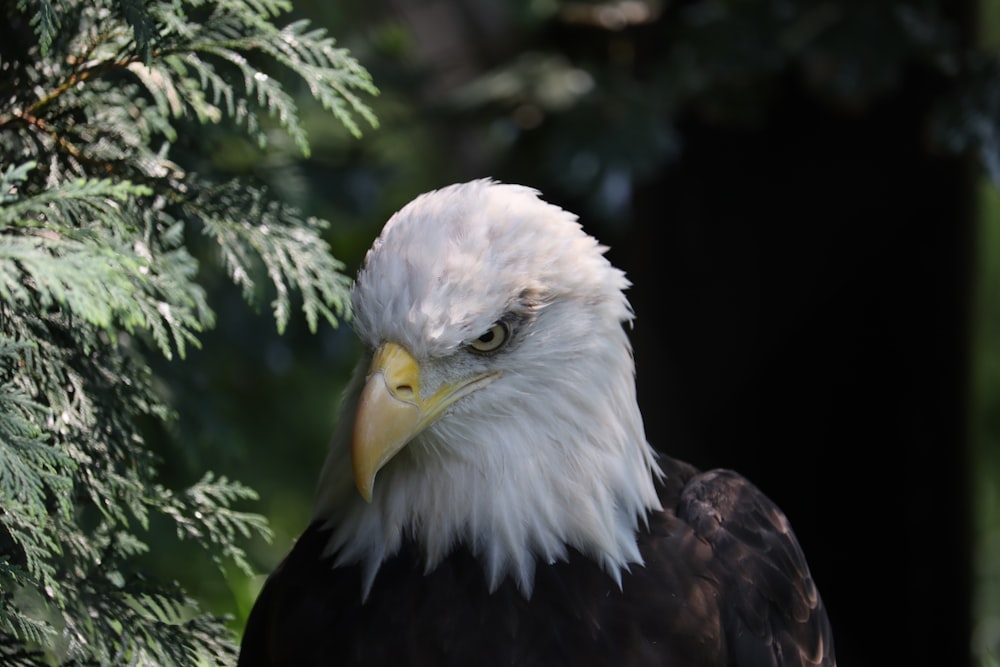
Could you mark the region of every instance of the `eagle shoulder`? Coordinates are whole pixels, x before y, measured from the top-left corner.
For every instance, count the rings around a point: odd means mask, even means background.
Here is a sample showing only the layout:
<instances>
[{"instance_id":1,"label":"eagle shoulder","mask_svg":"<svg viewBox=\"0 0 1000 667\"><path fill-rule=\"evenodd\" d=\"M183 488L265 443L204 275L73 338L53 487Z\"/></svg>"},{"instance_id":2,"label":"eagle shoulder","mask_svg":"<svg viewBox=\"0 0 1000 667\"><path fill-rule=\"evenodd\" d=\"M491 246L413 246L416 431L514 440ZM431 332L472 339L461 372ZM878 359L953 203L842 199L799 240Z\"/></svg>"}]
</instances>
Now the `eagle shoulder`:
<instances>
[{"instance_id":1,"label":"eagle shoulder","mask_svg":"<svg viewBox=\"0 0 1000 667\"><path fill-rule=\"evenodd\" d=\"M835 663L832 634L824 606L811 575L804 554L785 514L751 482L734 471L718 469L691 476L676 498L676 516L691 527L695 534L712 548L708 569L717 579L721 597L720 619L729 652L736 665L772 666L833 667Z\"/></svg>"},{"instance_id":2,"label":"eagle shoulder","mask_svg":"<svg viewBox=\"0 0 1000 667\"><path fill-rule=\"evenodd\" d=\"M367 600L361 599L361 569L357 566L334 567L324 551L330 532L317 522L308 528L266 583L248 621L243 638L239 667L342 664L489 664L548 665L577 663L619 665L735 665L741 667L834 667L832 635L824 609L795 536L782 512L746 479L728 470L701 472L683 462L660 459L666 475L659 483L664 510L650 515L648 525L637 534L645 566L634 565L618 587L592 559L571 549L568 560L538 566L535 594L526 600L510 580L490 592L475 557L462 547L429 573L410 546L385 563Z\"/></svg>"}]
</instances>

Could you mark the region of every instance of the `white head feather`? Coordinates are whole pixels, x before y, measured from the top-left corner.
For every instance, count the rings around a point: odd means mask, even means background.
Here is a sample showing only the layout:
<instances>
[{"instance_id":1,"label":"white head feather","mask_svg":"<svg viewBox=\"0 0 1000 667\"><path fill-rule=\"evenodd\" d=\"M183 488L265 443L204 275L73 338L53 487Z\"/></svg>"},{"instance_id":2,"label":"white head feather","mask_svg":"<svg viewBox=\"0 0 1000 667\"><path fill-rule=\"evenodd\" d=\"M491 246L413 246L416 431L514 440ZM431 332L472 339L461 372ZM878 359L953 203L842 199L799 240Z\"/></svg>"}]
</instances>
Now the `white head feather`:
<instances>
[{"instance_id":1,"label":"white head feather","mask_svg":"<svg viewBox=\"0 0 1000 667\"><path fill-rule=\"evenodd\" d=\"M479 180L443 188L417 197L390 219L367 255L351 294L358 337L372 349L389 340L405 347L421 365L422 392L430 394L444 381L488 370L501 370L497 380L453 404L443 416L421 433L379 472L371 504L364 502L353 485L350 444L354 413L371 355L362 359L346 394L342 413L320 481L315 517L334 529L326 552L336 555L335 565L360 562L366 570L365 596L383 560L396 553L404 539L411 539L422 552L429 572L459 544L469 549L482 561L491 590L508 575L530 597L536 559L548 564L564 558L572 547L594 559L619 583L621 570L641 561L635 535L648 510L660 508L653 481L660 473L646 439L636 399L632 353L623 325L634 317L623 291L629 284L623 273L606 261L604 248L582 230L574 215L542 201L531 188ZM510 344L493 356L474 355L465 347L503 317L515 322Z\"/></svg>"}]
</instances>

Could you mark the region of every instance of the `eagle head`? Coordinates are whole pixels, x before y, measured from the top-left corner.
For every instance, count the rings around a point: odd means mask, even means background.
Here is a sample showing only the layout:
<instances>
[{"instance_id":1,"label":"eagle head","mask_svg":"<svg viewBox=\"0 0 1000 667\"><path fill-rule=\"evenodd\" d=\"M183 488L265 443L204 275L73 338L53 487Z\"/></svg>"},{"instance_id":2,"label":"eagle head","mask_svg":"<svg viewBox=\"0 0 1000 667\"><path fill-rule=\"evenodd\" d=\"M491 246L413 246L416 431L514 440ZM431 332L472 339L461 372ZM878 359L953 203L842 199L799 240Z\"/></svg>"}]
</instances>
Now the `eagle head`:
<instances>
[{"instance_id":1,"label":"eagle head","mask_svg":"<svg viewBox=\"0 0 1000 667\"><path fill-rule=\"evenodd\" d=\"M634 534L649 510L660 508L653 481L659 473L653 452L646 441L636 398L631 348L624 328L634 317L624 292L630 283L604 256L605 248L583 231L575 216L540 199L531 188L478 179L420 195L390 218L368 253L352 289L353 325L366 350L346 391L341 414L319 482L315 514L331 531L327 550L338 566L359 562L366 572L363 595L367 594L381 564L409 540L421 553L428 572L456 548L468 548L481 562L491 589L509 576L530 597L536 561L555 562L575 549L596 560L615 580L630 563L641 562Z\"/></svg>"}]
</instances>

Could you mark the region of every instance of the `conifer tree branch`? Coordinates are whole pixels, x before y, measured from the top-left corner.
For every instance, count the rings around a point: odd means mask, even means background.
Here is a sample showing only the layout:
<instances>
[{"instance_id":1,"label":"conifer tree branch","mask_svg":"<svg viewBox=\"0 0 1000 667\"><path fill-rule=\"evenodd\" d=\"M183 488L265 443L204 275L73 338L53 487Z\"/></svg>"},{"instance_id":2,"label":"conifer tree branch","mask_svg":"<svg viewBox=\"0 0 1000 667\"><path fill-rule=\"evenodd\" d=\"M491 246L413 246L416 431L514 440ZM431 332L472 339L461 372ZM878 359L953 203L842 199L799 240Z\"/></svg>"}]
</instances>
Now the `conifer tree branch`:
<instances>
[{"instance_id":1,"label":"conifer tree branch","mask_svg":"<svg viewBox=\"0 0 1000 667\"><path fill-rule=\"evenodd\" d=\"M236 648L225 620L205 613L179 585L139 576L135 559L151 551L149 532L158 520L171 523L181 544L193 543L219 567L249 568L243 541L271 536L265 519L243 507L257 496L247 485L204 470L187 488L173 489L160 478L161 458L146 441L148 426L174 419L174 408L153 370L153 360L182 356L216 320L202 278L215 261L251 302L271 292L274 319L280 331L290 322L294 292L300 294L304 319L314 331L322 319L334 325L346 312L347 281L322 236L328 224L300 212L257 184L195 173L170 155L173 143L197 127L228 123L262 147L275 126L286 132L303 156L310 148L296 100L280 78L287 72L306 81L312 96L352 133L377 122L362 98L377 92L366 71L323 32L297 21L280 28L274 23L291 9L286 0L20 0L0 6L0 21L29 27L26 52L0 67L0 413L0 663L16 665L146 664L191 667L232 662ZM203 252L208 238L217 254Z\"/></svg>"}]
</instances>

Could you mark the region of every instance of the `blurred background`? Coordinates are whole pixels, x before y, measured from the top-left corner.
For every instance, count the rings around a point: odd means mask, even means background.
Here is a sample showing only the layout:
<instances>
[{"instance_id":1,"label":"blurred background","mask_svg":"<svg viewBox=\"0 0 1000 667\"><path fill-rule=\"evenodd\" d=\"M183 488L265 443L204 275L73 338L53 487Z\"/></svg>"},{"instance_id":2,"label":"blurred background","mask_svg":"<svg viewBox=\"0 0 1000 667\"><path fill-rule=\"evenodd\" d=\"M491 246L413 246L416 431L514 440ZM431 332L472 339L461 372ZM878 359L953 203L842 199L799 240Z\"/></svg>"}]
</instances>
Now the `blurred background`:
<instances>
[{"instance_id":1,"label":"blurred background","mask_svg":"<svg viewBox=\"0 0 1000 667\"><path fill-rule=\"evenodd\" d=\"M600 2L453 0L377 0L333 3L295 0L295 12L326 28L369 69L382 93L373 103L382 126L358 141L302 96L313 153L304 161L279 133L263 156L237 132L218 128L188 140L212 147L213 161L197 169L259 178L309 214L333 221L327 239L351 275L386 219L416 194L453 182L486 176L536 187L549 200L577 213L632 280L639 393L650 441L658 450L704 467L733 467L759 485L790 516L830 612L840 665L1000 665L1000 196L995 188L1000 167L1000 0L627 0ZM180 417L173 425L186 448L167 462L173 480L194 481L208 468L249 483L262 495L251 508L270 517L276 539L250 545L253 564L269 573L309 521L311 499L342 389L358 350L347 325L310 335L301 321L279 337L268 313L252 314L228 282L206 274L220 322L200 350L162 370ZM151 565L181 580L241 628L262 580L233 573L223 582L198 555L152 549Z\"/></svg>"}]
</instances>

